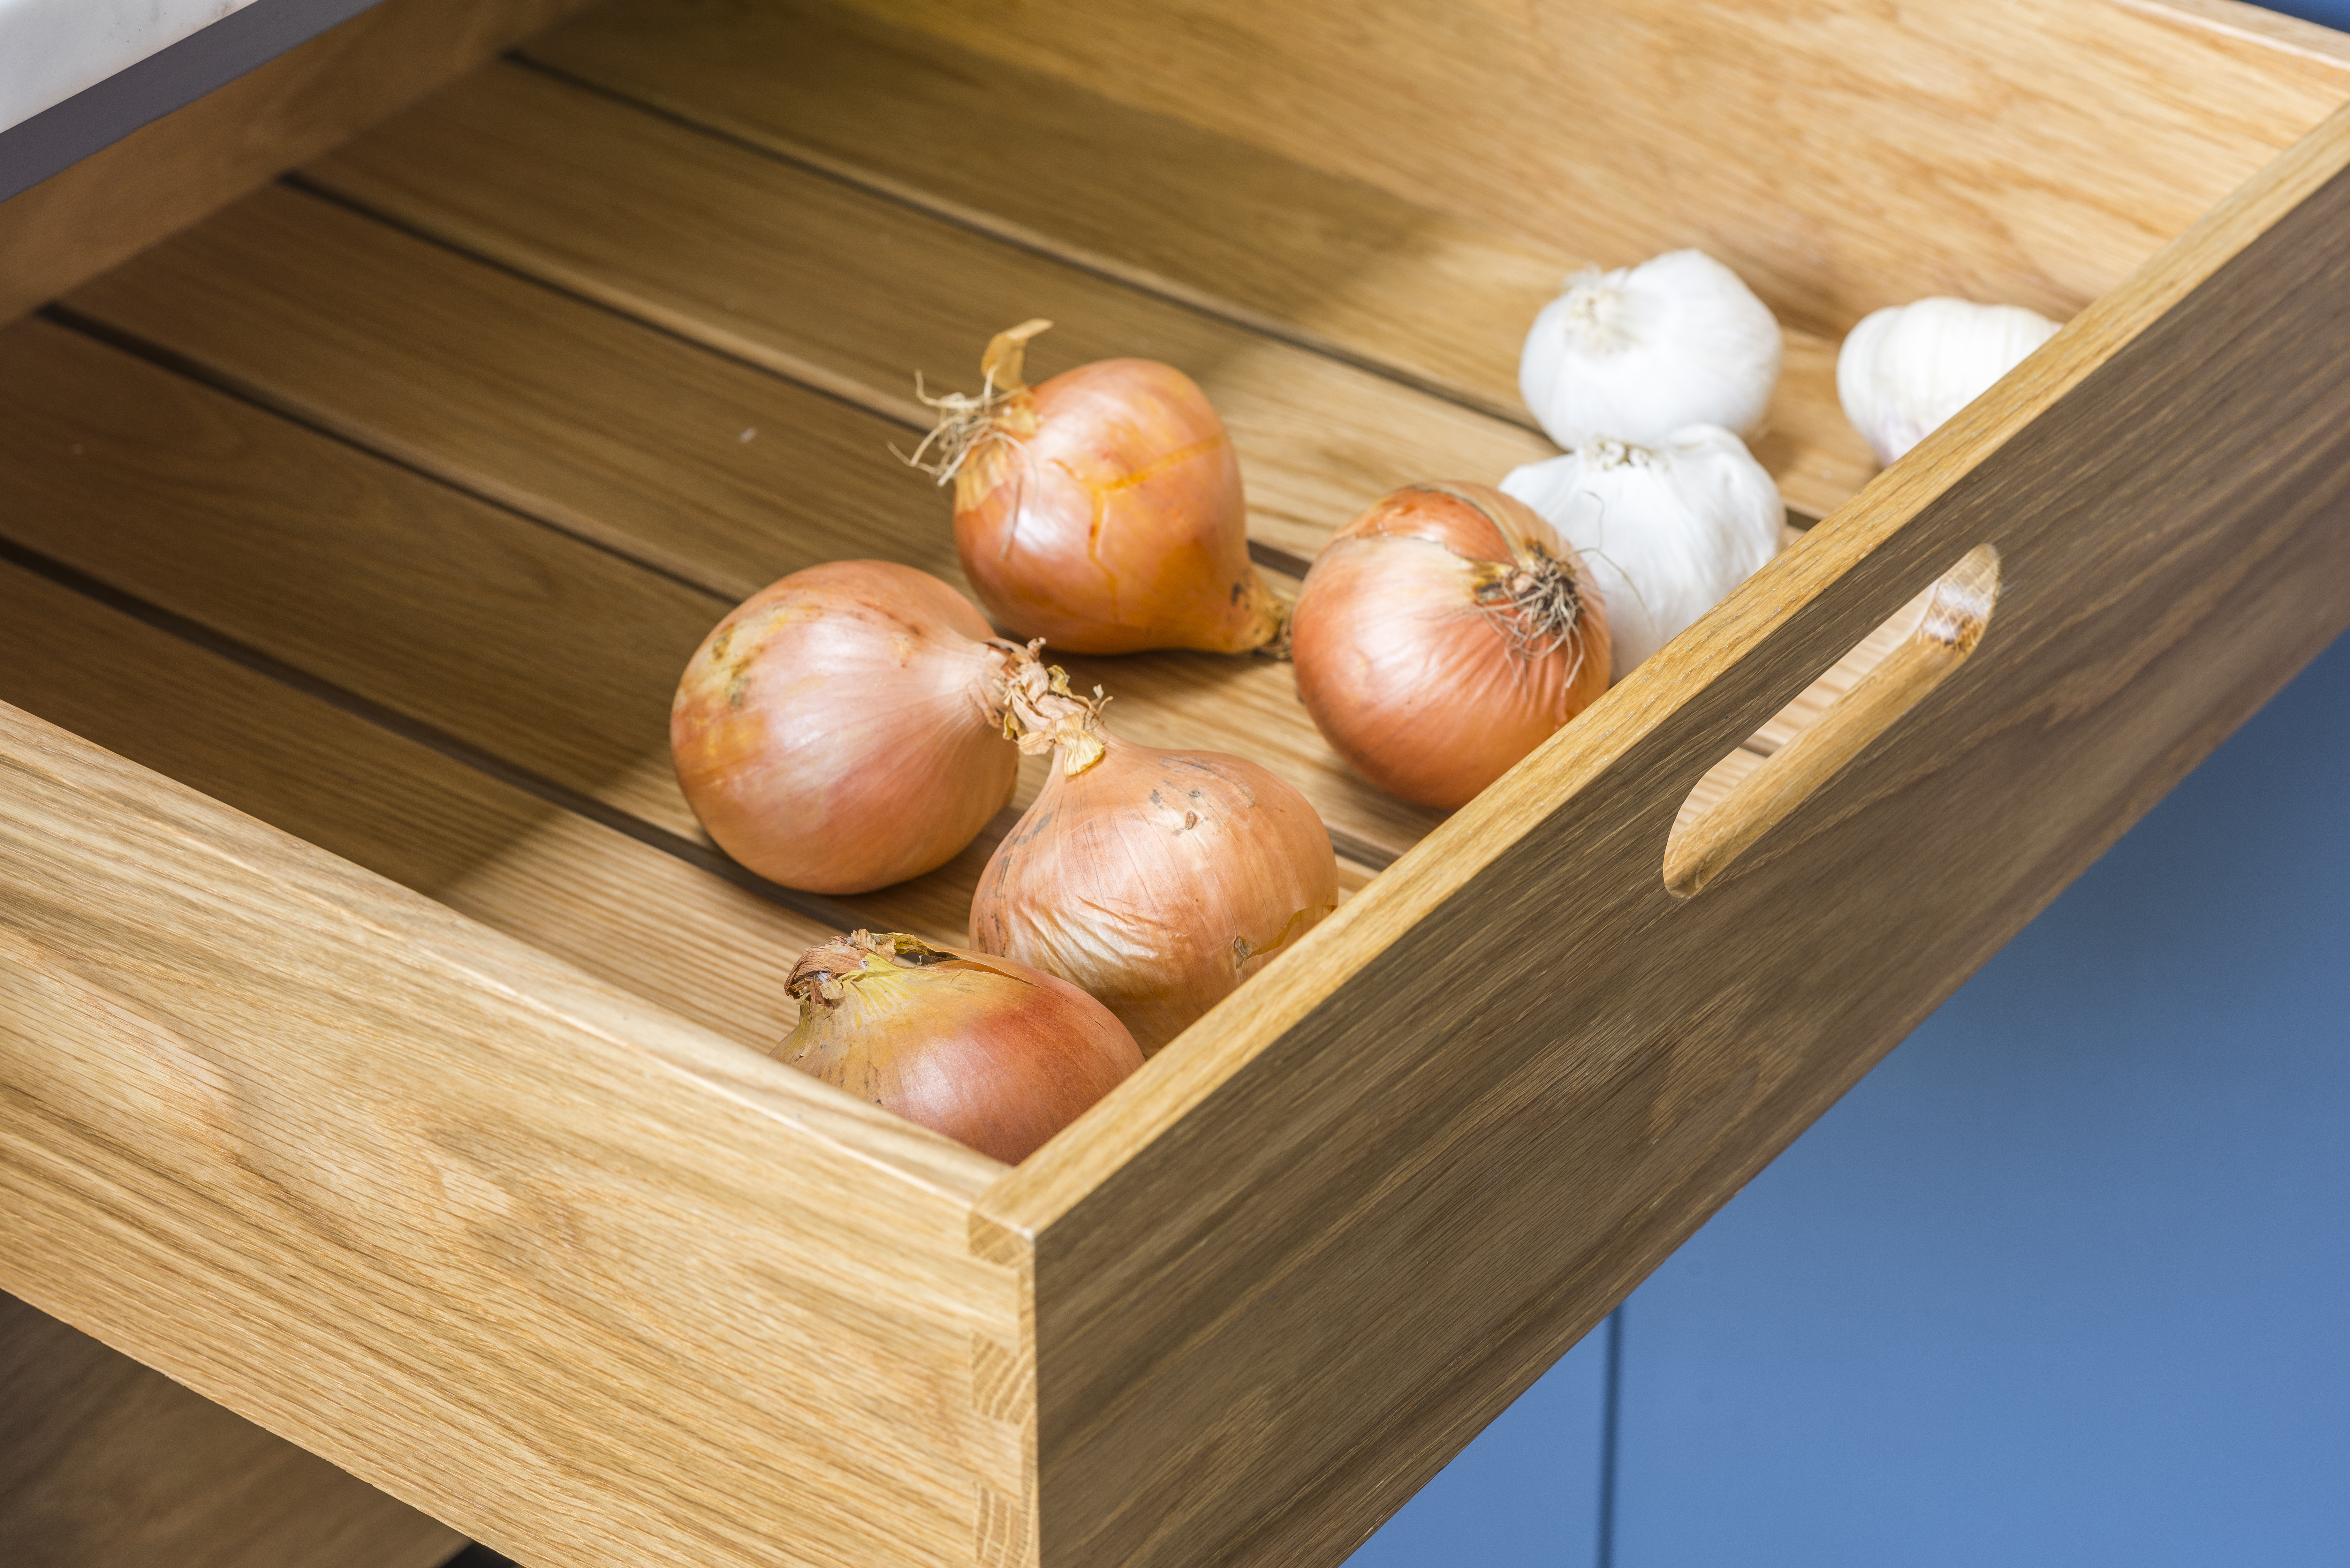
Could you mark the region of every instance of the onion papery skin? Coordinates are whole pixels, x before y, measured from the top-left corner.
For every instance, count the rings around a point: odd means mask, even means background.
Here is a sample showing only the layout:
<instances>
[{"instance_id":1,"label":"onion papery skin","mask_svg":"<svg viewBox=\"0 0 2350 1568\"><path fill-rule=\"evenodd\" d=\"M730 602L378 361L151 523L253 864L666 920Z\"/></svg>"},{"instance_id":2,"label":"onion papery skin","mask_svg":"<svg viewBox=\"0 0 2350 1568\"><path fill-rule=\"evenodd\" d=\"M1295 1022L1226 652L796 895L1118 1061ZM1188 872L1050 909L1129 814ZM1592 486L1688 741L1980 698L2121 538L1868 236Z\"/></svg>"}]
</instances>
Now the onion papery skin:
<instances>
[{"instance_id":1,"label":"onion papery skin","mask_svg":"<svg viewBox=\"0 0 2350 1568\"><path fill-rule=\"evenodd\" d=\"M1310 805L1295 789L1256 763L1222 753L1161 750L1123 742L1096 725L1099 759L1071 774L1065 746L1038 797L997 849L983 875L972 908L970 939L973 949L1013 958L1066 979L1101 1001L1127 1025L1146 1054L1154 1053L1336 909L1336 860L1326 830Z\"/></svg>"},{"instance_id":2,"label":"onion papery skin","mask_svg":"<svg viewBox=\"0 0 2350 1568\"><path fill-rule=\"evenodd\" d=\"M1279 635L1282 607L1248 557L1244 496L1238 460L1222 421L1199 388L1179 369L1146 359L1113 359L1087 364L1009 395L955 473L955 535L964 571L979 598L997 621L1023 639L1044 639L1057 649L1097 655L1176 648L1239 654L1264 645Z\"/></svg>"},{"instance_id":3,"label":"onion papery skin","mask_svg":"<svg viewBox=\"0 0 2350 1568\"><path fill-rule=\"evenodd\" d=\"M754 595L720 622L691 659L673 701L670 742L681 789L713 841L747 868L787 887L830 894L868 891L922 874L951 859L1011 800L1019 758L991 713L991 683L999 689L1007 657L977 609L950 585L913 568L880 561L831 562L790 575Z\"/></svg>"},{"instance_id":4,"label":"onion papery skin","mask_svg":"<svg viewBox=\"0 0 2350 1568\"><path fill-rule=\"evenodd\" d=\"M777 1059L1009 1165L1018 1163L1142 1065L1143 1056L1125 1027L1102 1004L1065 981L1014 961L934 946L900 933L859 933L811 949L795 970L790 985L802 1008L798 1025L774 1053Z\"/></svg>"},{"instance_id":5,"label":"onion papery skin","mask_svg":"<svg viewBox=\"0 0 2350 1568\"><path fill-rule=\"evenodd\" d=\"M1292 622L1292 655L1299 696L1326 741L1371 783L1417 804L1449 809L1466 804L1607 690L1612 656L1606 608L1582 560L1532 508L1488 486L1463 483L1404 487L1380 501L1333 537L1305 577ZM1503 595L1513 572L1552 573L1572 587L1572 619L1564 626L1532 626Z\"/></svg>"}]
</instances>

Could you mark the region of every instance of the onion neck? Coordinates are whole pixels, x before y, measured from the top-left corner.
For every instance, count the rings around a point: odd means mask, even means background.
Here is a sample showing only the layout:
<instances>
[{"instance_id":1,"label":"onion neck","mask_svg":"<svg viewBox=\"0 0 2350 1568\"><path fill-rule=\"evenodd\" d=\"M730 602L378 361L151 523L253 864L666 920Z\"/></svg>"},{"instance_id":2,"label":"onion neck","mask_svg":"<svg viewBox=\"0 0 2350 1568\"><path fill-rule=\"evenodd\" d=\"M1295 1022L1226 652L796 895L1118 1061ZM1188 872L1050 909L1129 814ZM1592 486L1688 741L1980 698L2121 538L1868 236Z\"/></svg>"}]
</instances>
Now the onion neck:
<instances>
[{"instance_id":1,"label":"onion neck","mask_svg":"<svg viewBox=\"0 0 2350 1568\"><path fill-rule=\"evenodd\" d=\"M861 929L816 946L802 956L788 978L785 991L806 1007L828 1013L847 998L848 985L872 970L914 968L949 961L954 956L906 933L874 933Z\"/></svg>"},{"instance_id":2,"label":"onion neck","mask_svg":"<svg viewBox=\"0 0 2350 1568\"><path fill-rule=\"evenodd\" d=\"M1097 685L1090 699L1075 692L1063 668L1044 665L1037 656L1043 639L1024 646L1004 642L994 644L1003 660L993 692L993 714L1006 737L1015 741L1024 754L1058 752L1060 769L1067 777L1081 774L1102 759L1109 737L1100 717L1108 699Z\"/></svg>"},{"instance_id":3,"label":"onion neck","mask_svg":"<svg viewBox=\"0 0 2350 1568\"><path fill-rule=\"evenodd\" d=\"M1036 317L994 336L982 358L983 386L980 394L929 395L917 376L917 397L936 412L938 421L905 462L931 474L941 487L955 480L976 452L996 441L1018 441L1035 434L1038 427L1034 393L1024 379L1025 347L1031 339L1052 327L1051 321Z\"/></svg>"}]
</instances>

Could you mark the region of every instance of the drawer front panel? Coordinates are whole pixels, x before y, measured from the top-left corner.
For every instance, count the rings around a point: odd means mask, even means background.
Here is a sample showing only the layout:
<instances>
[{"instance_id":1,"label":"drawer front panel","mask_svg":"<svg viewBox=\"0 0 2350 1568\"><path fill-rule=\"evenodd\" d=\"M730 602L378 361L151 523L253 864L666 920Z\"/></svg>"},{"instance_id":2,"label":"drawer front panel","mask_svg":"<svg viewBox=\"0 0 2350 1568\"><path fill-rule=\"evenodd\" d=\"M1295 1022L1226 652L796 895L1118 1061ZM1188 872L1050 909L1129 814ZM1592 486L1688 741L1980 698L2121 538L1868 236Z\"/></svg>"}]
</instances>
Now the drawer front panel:
<instances>
[{"instance_id":1,"label":"drawer front panel","mask_svg":"<svg viewBox=\"0 0 2350 1568\"><path fill-rule=\"evenodd\" d=\"M974 1193L1001 1168L652 1008L10 709L0 707L0 1284L460 1528L540 1563L963 1561L1025 1494L1021 1402L979 1406L973 1352L1020 1341L1016 1270L972 1257L967 1217Z\"/></svg>"}]
</instances>

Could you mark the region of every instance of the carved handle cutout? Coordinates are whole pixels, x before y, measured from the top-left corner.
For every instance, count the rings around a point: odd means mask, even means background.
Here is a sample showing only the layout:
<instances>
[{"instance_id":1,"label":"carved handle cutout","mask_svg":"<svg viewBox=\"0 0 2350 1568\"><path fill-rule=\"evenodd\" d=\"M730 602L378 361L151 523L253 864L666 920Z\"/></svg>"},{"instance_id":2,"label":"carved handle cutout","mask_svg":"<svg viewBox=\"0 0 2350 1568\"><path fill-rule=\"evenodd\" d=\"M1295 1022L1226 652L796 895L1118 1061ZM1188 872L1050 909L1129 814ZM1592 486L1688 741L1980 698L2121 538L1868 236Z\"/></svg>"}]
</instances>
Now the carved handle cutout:
<instances>
[{"instance_id":1,"label":"carved handle cutout","mask_svg":"<svg viewBox=\"0 0 2350 1568\"><path fill-rule=\"evenodd\" d=\"M1691 897L1726 868L1737 856L1825 783L1966 659L1983 635L1998 592L2000 566L1995 548L1979 545L1706 774L1685 802L1668 841L1662 870L1666 886L1677 898Z\"/></svg>"}]
</instances>

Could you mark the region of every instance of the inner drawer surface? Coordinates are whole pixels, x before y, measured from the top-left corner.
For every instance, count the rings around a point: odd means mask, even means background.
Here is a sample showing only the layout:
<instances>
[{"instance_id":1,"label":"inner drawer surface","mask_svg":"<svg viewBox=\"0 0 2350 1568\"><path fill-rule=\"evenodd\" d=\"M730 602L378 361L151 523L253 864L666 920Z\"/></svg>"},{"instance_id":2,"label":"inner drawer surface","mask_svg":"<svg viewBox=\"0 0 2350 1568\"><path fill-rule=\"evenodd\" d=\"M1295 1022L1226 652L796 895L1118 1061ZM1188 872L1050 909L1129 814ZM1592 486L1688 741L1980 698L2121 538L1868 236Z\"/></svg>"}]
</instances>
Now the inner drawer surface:
<instances>
[{"instance_id":1,"label":"inner drawer surface","mask_svg":"<svg viewBox=\"0 0 2350 1568\"><path fill-rule=\"evenodd\" d=\"M954 863L910 885L850 899L821 900L764 885L718 857L678 794L666 757L666 704L686 655L731 603L788 570L849 555L899 559L959 582L944 494L895 460L926 425L912 383L968 389L987 336L1032 314L1058 322L1034 353L1037 373L1120 353L1165 358L1199 378L1235 431L1261 564L1293 579L1329 532L1395 484L1438 476L1489 480L1552 451L1508 394L1517 334L1575 257L1444 217L1354 182L847 15L815 8L633 5L595 11L5 331L11 591L55 607L18 617L5 697L557 952L606 959L650 996L761 1043L789 1016L775 983L793 950L850 921L957 940L976 874L1041 777L1032 760L1013 806ZM1272 661L1162 654L1066 662L1115 694L1119 731L1142 742L1232 749L1272 765L1305 791L1330 826L1350 893L1438 820L1362 784L1327 750ZM1179 275L1191 230L1257 223L1382 253L1370 289L1394 329L1331 311L1328 293L1281 298L1245 278L1222 296ZM1833 400L1833 343L1797 327L1764 456L1803 519L1832 509L1870 470ZM1021 103L1011 146L1038 175L933 151L939 132L1004 89ZM62 615L125 628L108 648L158 641L186 693L135 679L149 660L57 659ZM1128 250L1170 252L1159 267L1102 253L1102 209L1124 215ZM647 899L522 897L515 887L664 888ZM242 722L273 736L274 755L225 738ZM1007 156L993 135L972 139L972 158ZM359 772L377 801L330 784ZM403 765L355 769L375 749Z\"/></svg>"},{"instance_id":2,"label":"inner drawer surface","mask_svg":"<svg viewBox=\"0 0 2350 1568\"><path fill-rule=\"evenodd\" d=\"M827 901L764 885L716 855L678 793L665 753L668 697L689 652L731 603L783 573L843 556L886 556L959 580L945 494L896 460L926 424L912 383L967 388L988 334L1027 314L1053 316L1036 370L1121 353L1162 357L1197 375L1228 417L1244 458L1259 559L1290 584L1327 533L1394 485L1428 476L1491 479L1555 449L1522 423L1355 356L1139 285L954 221L947 196L909 197L889 171L825 171L727 134L720 105L702 121L525 58L501 63L7 330L10 592L23 600L5 695L88 736L756 1044L789 1017L778 983L794 950L851 921L959 940L976 874L1041 777L1032 761L1013 806L954 863L910 886ZM1147 743L1231 749L1271 764L1306 792L1331 827L1350 892L1439 819L1356 780L1314 732L1278 663L1175 653L1066 662L1115 694L1119 732ZM1825 359L1799 334L1792 397L1828 444ZM1380 200L1347 182L1286 169L1289 185L1334 209ZM1491 254L1552 286L1566 262L1482 239ZM795 19L837 50L873 47L827 13ZM1514 335L1531 285L1475 322L1485 337ZM43 656L94 636L108 659ZM641 882L646 898L585 896Z\"/></svg>"}]
</instances>

